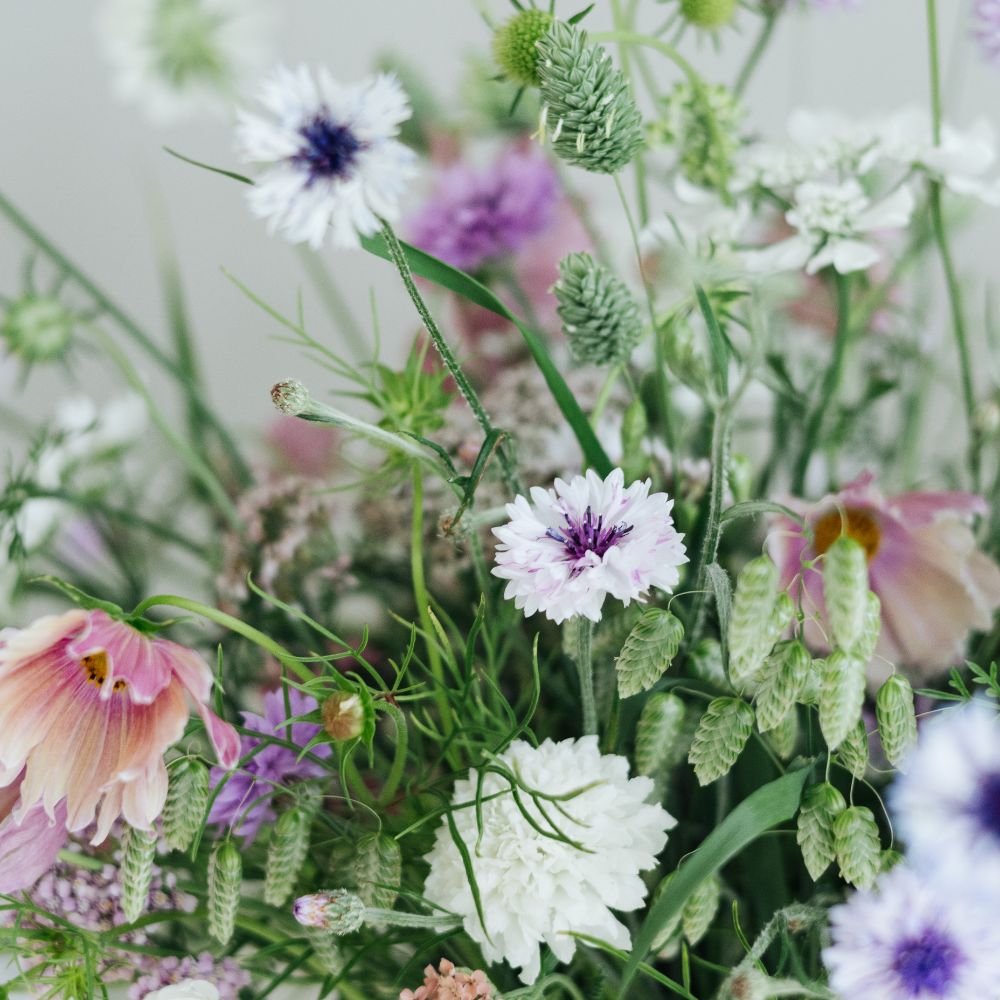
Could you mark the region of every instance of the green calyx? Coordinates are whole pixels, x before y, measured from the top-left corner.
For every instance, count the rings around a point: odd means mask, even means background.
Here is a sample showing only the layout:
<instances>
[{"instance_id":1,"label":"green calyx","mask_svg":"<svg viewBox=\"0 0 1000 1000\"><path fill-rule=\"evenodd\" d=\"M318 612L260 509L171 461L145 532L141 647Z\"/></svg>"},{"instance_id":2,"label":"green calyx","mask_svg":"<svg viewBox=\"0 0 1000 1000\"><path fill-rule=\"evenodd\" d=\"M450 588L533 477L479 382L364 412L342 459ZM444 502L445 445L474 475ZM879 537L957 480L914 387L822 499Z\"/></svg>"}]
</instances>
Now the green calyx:
<instances>
[{"instance_id":1,"label":"green calyx","mask_svg":"<svg viewBox=\"0 0 1000 1000\"><path fill-rule=\"evenodd\" d=\"M737 4L737 0L681 0L681 14L690 23L700 28L711 29L723 27L733 19Z\"/></svg>"},{"instance_id":2,"label":"green calyx","mask_svg":"<svg viewBox=\"0 0 1000 1000\"><path fill-rule=\"evenodd\" d=\"M522 85L535 86L539 85L538 66L539 54L536 44L548 30L553 21L553 16L546 11L530 8L517 13L495 32L493 39L493 50L495 61L506 77Z\"/></svg>"}]
</instances>

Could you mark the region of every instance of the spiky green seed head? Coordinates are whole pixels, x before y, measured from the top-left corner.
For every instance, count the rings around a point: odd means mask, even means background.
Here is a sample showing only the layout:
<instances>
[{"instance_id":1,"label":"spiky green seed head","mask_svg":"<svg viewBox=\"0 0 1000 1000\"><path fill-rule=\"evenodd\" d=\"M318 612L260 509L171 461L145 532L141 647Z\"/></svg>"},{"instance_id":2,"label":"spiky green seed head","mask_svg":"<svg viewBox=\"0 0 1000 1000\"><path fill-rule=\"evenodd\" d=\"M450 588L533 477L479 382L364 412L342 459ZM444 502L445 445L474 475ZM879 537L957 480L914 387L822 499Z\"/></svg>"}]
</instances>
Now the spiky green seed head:
<instances>
[{"instance_id":1,"label":"spiky green seed head","mask_svg":"<svg viewBox=\"0 0 1000 1000\"><path fill-rule=\"evenodd\" d=\"M631 631L615 663L619 697L626 698L651 688L669 667L677 653L684 634L683 625L677 617L667 610L651 608L645 611Z\"/></svg>"},{"instance_id":2,"label":"spiky green seed head","mask_svg":"<svg viewBox=\"0 0 1000 1000\"><path fill-rule=\"evenodd\" d=\"M696 731L689 754L689 760L701 785L706 785L726 774L735 763L750 737L754 723L754 715L752 707L741 699L725 697L713 700L708 706Z\"/></svg>"},{"instance_id":3,"label":"spiky green seed head","mask_svg":"<svg viewBox=\"0 0 1000 1000\"><path fill-rule=\"evenodd\" d=\"M857 781L864 778L868 767L870 754L868 734L863 718L853 727L849 731L837 749L837 760Z\"/></svg>"},{"instance_id":4,"label":"spiky green seed head","mask_svg":"<svg viewBox=\"0 0 1000 1000\"><path fill-rule=\"evenodd\" d=\"M784 716L779 723L768 732L768 739L776 753L784 760L790 760L794 755L798 744L800 727L798 713L794 705Z\"/></svg>"},{"instance_id":5,"label":"spiky green seed head","mask_svg":"<svg viewBox=\"0 0 1000 1000\"><path fill-rule=\"evenodd\" d=\"M843 810L836 818L833 825L834 841L841 877L850 884L860 889L870 888L879 872L882 864L882 850L877 824L871 810L866 807L852 806Z\"/></svg>"},{"instance_id":6,"label":"spiky green seed head","mask_svg":"<svg viewBox=\"0 0 1000 1000\"><path fill-rule=\"evenodd\" d=\"M122 860L119 874L122 888L122 906L126 919L130 922L137 920L146 911L152 877L154 859L158 837L155 831L145 831L126 826L121 842Z\"/></svg>"},{"instance_id":7,"label":"spiky green seed head","mask_svg":"<svg viewBox=\"0 0 1000 1000\"><path fill-rule=\"evenodd\" d=\"M679 762L678 748L682 743L686 710L683 700L673 692L653 692L644 705L636 727L635 758L637 773L651 777Z\"/></svg>"},{"instance_id":8,"label":"spiky green seed head","mask_svg":"<svg viewBox=\"0 0 1000 1000\"><path fill-rule=\"evenodd\" d=\"M543 107L543 132L547 132L557 157L589 171L612 174L626 166L644 145L642 117L625 76L615 66L607 50L589 42L585 33L563 22L554 21L538 43L539 58L538 65L540 95Z\"/></svg>"},{"instance_id":9,"label":"spiky green seed head","mask_svg":"<svg viewBox=\"0 0 1000 1000\"><path fill-rule=\"evenodd\" d=\"M398 840L384 833L378 834L372 833L361 838L356 845L355 869L359 895L366 906L382 909L392 909L396 900L402 876L402 855Z\"/></svg>"},{"instance_id":10,"label":"spiky green seed head","mask_svg":"<svg viewBox=\"0 0 1000 1000\"><path fill-rule=\"evenodd\" d=\"M76 317L55 297L29 293L12 303L0 320L0 337L6 344L7 352L19 358L27 364L57 360L64 356L73 339Z\"/></svg>"},{"instance_id":11,"label":"spiky green seed head","mask_svg":"<svg viewBox=\"0 0 1000 1000\"><path fill-rule=\"evenodd\" d=\"M885 680L876 697L876 714L882 746L889 761L900 770L905 770L905 759L918 738L912 686L905 677L896 674Z\"/></svg>"},{"instance_id":12,"label":"spiky green seed head","mask_svg":"<svg viewBox=\"0 0 1000 1000\"><path fill-rule=\"evenodd\" d=\"M851 650L864 638L869 609L868 599L869 585L867 553L863 546L845 534L836 540L825 553L823 567L823 586L826 609L835 645L845 650Z\"/></svg>"},{"instance_id":13,"label":"spiky green seed head","mask_svg":"<svg viewBox=\"0 0 1000 1000\"><path fill-rule=\"evenodd\" d=\"M779 571L771 559L762 555L749 561L738 574L731 612L728 633L730 658L729 669L730 681L737 690L742 690L755 678L778 636L776 628L780 621L777 616Z\"/></svg>"},{"instance_id":14,"label":"spiky green seed head","mask_svg":"<svg viewBox=\"0 0 1000 1000\"><path fill-rule=\"evenodd\" d=\"M560 278L553 288L558 304L557 308L571 352L577 361L601 366L627 360L641 337L642 329L639 307L626 285L609 269L599 264L587 253L572 253L559 263Z\"/></svg>"},{"instance_id":15,"label":"spiky green seed head","mask_svg":"<svg viewBox=\"0 0 1000 1000\"><path fill-rule=\"evenodd\" d=\"M857 657L836 649L825 661L819 701L819 718L821 730L829 748L835 750L861 718L866 683L865 662Z\"/></svg>"},{"instance_id":16,"label":"spiky green seed head","mask_svg":"<svg viewBox=\"0 0 1000 1000\"><path fill-rule=\"evenodd\" d=\"M265 901L272 906L282 906L292 894L302 866L307 856L312 815L308 809L297 806L285 811L279 818L274 827L268 849L264 895Z\"/></svg>"},{"instance_id":17,"label":"spiky green seed head","mask_svg":"<svg viewBox=\"0 0 1000 1000\"><path fill-rule=\"evenodd\" d=\"M208 874L208 924L211 935L222 945L227 944L233 935L236 916L241 898L242 882L242 858L239 850L231 840L226 840L217 846L209 861Z\"/></svg>"},{"instance_id":18,"label":"spiky green seed head","mask_svg":"<svg viewBox=\"0 0 1000 1000\"><path fill-rule=\"evenodd\" d=\"M761 732L767 732L778 727L799 699L811 667L811 658L805 647L797 640L778 643L765 661L760 673L755 702L758 727Z\"/></svg>"},{"instance_id":19,"label":"spiky green seed head","mask_svg":"<svg viewBox=\"0 0 1000 1000\"><path fill-rule=\"evenodd\" d=\"M681 0L681 14L690 24L706 29L715 29L723 27L732 21L737 7L737 0Z\"/></svg>"},{"instance_id":20,"label":"spiky green seed head","mask_svg":"<svg viewBox=\"0 0 1000 1000\"><path fill-rule=\"evenodd\" d=\"M706 879L697 887L683 907L682 916L682 924L684 936L692 947L697 945L707 933L718 910L721 896L721 886L717 876L713 875Z\"/></svg>"},{"instance_id":21,"label":"spiky green seed head","mask_svg":"<svg viewBox=\"0 0 1000 1000\"><path fill-rule=\"evenodd\" d=\"M494 57L498 66L506 77L522 85L535 86L539 85L538 66L539 55L537 46L539 41L553 23L553 16L546 11L530 8L516 14L494 33L492 44Z\"/></svg>"},{"instance_id":22,"label":"spiky green seed head","mask_svg":"<svg viewBox=\"0 0 1000 1000\"><path fill-rule=\"evenodd\" d=\"M804 793L797 823L797 838L807 870L814 881L818 880L836 856L836 846L834 832L834 822L847 806L841 793L831 784L825 782L810 786Z\"/></svg>"},{"instance_id":23,"label":"spiky green seed head","mask_svg":"<svg viewBox=\"0 0 1000 1000\"><path fill-rule=\"evenodd\" d=\"M205 816L209 793L209 771L201 761L191 758L182 758L170 766L168 792L162 818L165 839L172 850L187 850L201 826Z\"/></svg>"}]
</instances>

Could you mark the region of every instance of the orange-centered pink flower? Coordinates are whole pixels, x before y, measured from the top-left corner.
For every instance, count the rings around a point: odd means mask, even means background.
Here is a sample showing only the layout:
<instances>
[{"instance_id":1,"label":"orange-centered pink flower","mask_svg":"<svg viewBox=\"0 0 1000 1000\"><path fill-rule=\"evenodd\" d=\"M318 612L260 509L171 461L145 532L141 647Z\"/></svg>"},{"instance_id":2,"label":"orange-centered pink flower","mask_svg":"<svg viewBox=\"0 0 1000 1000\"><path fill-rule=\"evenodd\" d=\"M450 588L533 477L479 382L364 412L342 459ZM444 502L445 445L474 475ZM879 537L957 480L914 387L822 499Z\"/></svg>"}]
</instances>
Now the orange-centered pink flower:
<instances>
[{"instance_id":1,"label":"orange-centered pink flower","mask_svg":"<svg viewBox=\"0 0 1000 1000\"><path fill-rule=\"evenodd\" d=\"M182 736L189 717L188 695L194 700L222 765L232 768L238 759L240 743L236 731L206 707L212 687L212 671L198 654L176 643L146 634L98 610L76 610L42 618L25 629L0 631L0 790L20 784L20 796L9 817L18 826L40 805L51 823L64 820L67 831L79 831L98 821L93 843L104 840L118 816L137 828L149 830L162 809L167 791L167 774L163 758L165 750Z\"/></svg>"}]
</instances>

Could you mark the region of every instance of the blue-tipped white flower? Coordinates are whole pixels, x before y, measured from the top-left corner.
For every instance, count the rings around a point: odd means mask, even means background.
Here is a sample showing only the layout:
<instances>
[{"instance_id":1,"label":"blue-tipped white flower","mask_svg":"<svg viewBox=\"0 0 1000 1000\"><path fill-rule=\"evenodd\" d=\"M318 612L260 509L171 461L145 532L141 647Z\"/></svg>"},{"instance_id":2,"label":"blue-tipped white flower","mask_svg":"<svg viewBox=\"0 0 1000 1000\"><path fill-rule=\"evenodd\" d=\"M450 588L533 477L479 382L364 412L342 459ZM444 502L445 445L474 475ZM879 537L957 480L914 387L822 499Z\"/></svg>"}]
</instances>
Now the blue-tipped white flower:
<instances>
[{"instance_id":1,"label":"blue-tipped white flower","mask_svg":"<svg viewBox=\"0 0 1000 1000\"><path fill-rule=\"evenodd\" d=\"M977 703L950 711L923 727L916 750L910 755L908 772L896 781L892 802L898 827L915 861L923 866L936 864L944 851L966 859L969 864L988 868L1000 878L1000 719L995 708L985 703Z\"/></svg>"},{"instance_id":2,"label":"blue-tipped white flower","mask_svg":"<svg viewBox=\"0 0 1000 1000\"><path fill-rule=\"evenodd\" d=\"M996 920L997 901L986 899L969 881L968 866L949 872L949 876L927 879L902 865L881 876L873 892L857 892L844 904L830 910L832 944L823 951L823 960L830 974L830 984L838 996L848 1000L984 1000L995 995L1000 977L1000 925Z\"/></svg>"},{"instance_id":3,"label":"blue-tipped white flower","mask_svg":"<svg viewBox=\"0 0 1000 1000\"><path fill-rule=\"evenodd\" d=\"M506 507L511 522L493 530L499 541L493 574L508 581L504 594L529 616L540 610L557 623L578 615L599 622L604 601L608 594L628 605L632 600L641 599L652 586L670 593L679 581L679 566L687 562L682 535L676 531L671 515L673 501L664 493L650 493L651 481L633 483L626 489L622 470L616 468L604 481L592 470L567 482L556 478L553 491L532 487L531 502L521 495Z\"/></svg>"},{"instance_id":4,"label":"blue-tipped white flower","mask_svg":"<svg viewBox=\"0 0 1000 1000\"><path fill-rule=\"evenodd\" d=\"M399 199L414 170L415 153L396 139L400 124L411 116L407 97L393 74L379 74L350 85L336 82L324 67L314 74L302 65L294 71L280 66L261 88L260 101L268 115L240 112L237 138L243 159L264 168L248 196L252 212L293 242L306 242L319 249L331 229L334 245L345 247L357 246L360 235L371 235L379 226L380 217L392 221L397 217Z\"/></svg>"}]
</instances>

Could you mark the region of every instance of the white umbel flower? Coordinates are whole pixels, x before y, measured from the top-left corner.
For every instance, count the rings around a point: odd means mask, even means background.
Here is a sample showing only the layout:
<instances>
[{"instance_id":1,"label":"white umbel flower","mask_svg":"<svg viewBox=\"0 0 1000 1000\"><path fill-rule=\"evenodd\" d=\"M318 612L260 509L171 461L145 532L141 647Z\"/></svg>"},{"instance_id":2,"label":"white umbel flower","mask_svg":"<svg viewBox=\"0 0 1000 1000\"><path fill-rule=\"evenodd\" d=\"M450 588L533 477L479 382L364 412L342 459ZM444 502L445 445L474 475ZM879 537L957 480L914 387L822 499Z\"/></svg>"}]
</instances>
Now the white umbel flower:
<instances>
[{"instance_id":1,"label":"white umbel flower","mask_svg":"<svg viewBox=\"0 0 1000 1000\"><path fill-rule=\"evenodd\" d=\"M370 235L378 229L380 216L392 222L398 215L398 201L414 169L415 153L396 139L400 124L411 116L407 96L393 74L379 74L352 84L337 83L323 67L314 75L303 65L294 71L280 66L263 86L259 98L268 115L240 112L237 143L245 161L265 168L247 196L254 215L269 221L271 232L280 231L288 240L321 247L330 228L334 244L344 247L358 246L359 234Z\"/></svg>"},{"instance_id":2,"label":"white umbel flower","mask_svg":"<svg viewBox=\"0 0 1000 1000\"><path fill-rule=\"evenodd\" d=\"M981 870L988 869L1000 879L1000 718L995 707L986 703L955 708L922 726L917 747L910 755L906 774L900 775L893 787L892 800L894 816L911 855L918 863L928 866L935 864L943 852L956 854Z\"/></svg>"},{"instance_id":3,"label":"white umbel flower","mask_svg":"<svg viewBox=\"0 0 1000 1000\"><path fill-rule=\"evenodd\" d=\"M506 507L511 522L493 530L499 541L493 574L508 581L504 594L529 616L540 610L556 624L578 615L599 622L605 597L609 594L627 605L634 599L642 599L651 586L669 592L679 583L679 566L687 562L682 535L675 530L671 514L673 502L665 493L650 493L651 481L636 482L625 489L622 469L615 469L604 481L592 470L568 483L556 478L553 489L531 488L531 503L521 495Z\"/></svg>"},{"instance_id":4,"label":"white umbel flower","mask_svg":"<svg viewBox=\"0 0 1000 1000\"><path fill-rule=\"evenodd\" d=\"M748 265L754 270L766 272L803 268L812 275L831 264L842 275L869 268L881 259L881 251L867 238L871 231L897 229L907 225L914 207L914 197L908 186L903 185L874 204L855 179L842 183L808 182L796 187L793 206L786 214L786 221L798 231L794 236L761 250L751 251L747 256Z\"/></svg>"},{"instance_id":5,"label":"white umbel flower","mask_svg":"<svg viewBox=\"0 0 1000 1000\"><path fill-rule=\"evenodd\" d=\"M647 891L639 872L653 868L675 821L662 807L645 802L653 790L653 781L644 777L628 778L628 760L618 755L600 755L596 735L555 743L548 739L536 748L521 740L514 743L495 762L518 778L521 806L530 815L535 827L517 805L506 778L492 771L483 777L481 832L472 805L478 796L476 775L455 783L452 816L459 836L467 847L480 894L486 927L480 923L462 858L446 823L439 828L435 845L427 858L431 869L425 885L425 898L462 917L466 931L482 948L486 960L519 967L522 982L532 984L540 972L540 945L547 944L562 963L572 960L577 941L566 932L589 934L624 950L630 947L629 931L610 911L633 911L642 905ZM558 796L579 793L560 801L558 810L547 799L540 810L528 791Z\"/></svg>"},{"instance_id":6,"label":"white umbel flower","mask_svg":"<svg viewBox=\"0 0 1000 1000\"><path fill-rule=\"evenodd\" d=\"M100 11L98 27L114 72L113 86L120 99L140 105L153 121L163 124L212 112L216 114L230 112L245 83L255 77L268 57L271 10L256 0L106 0Z\"/></svg>"}]
</instances>

